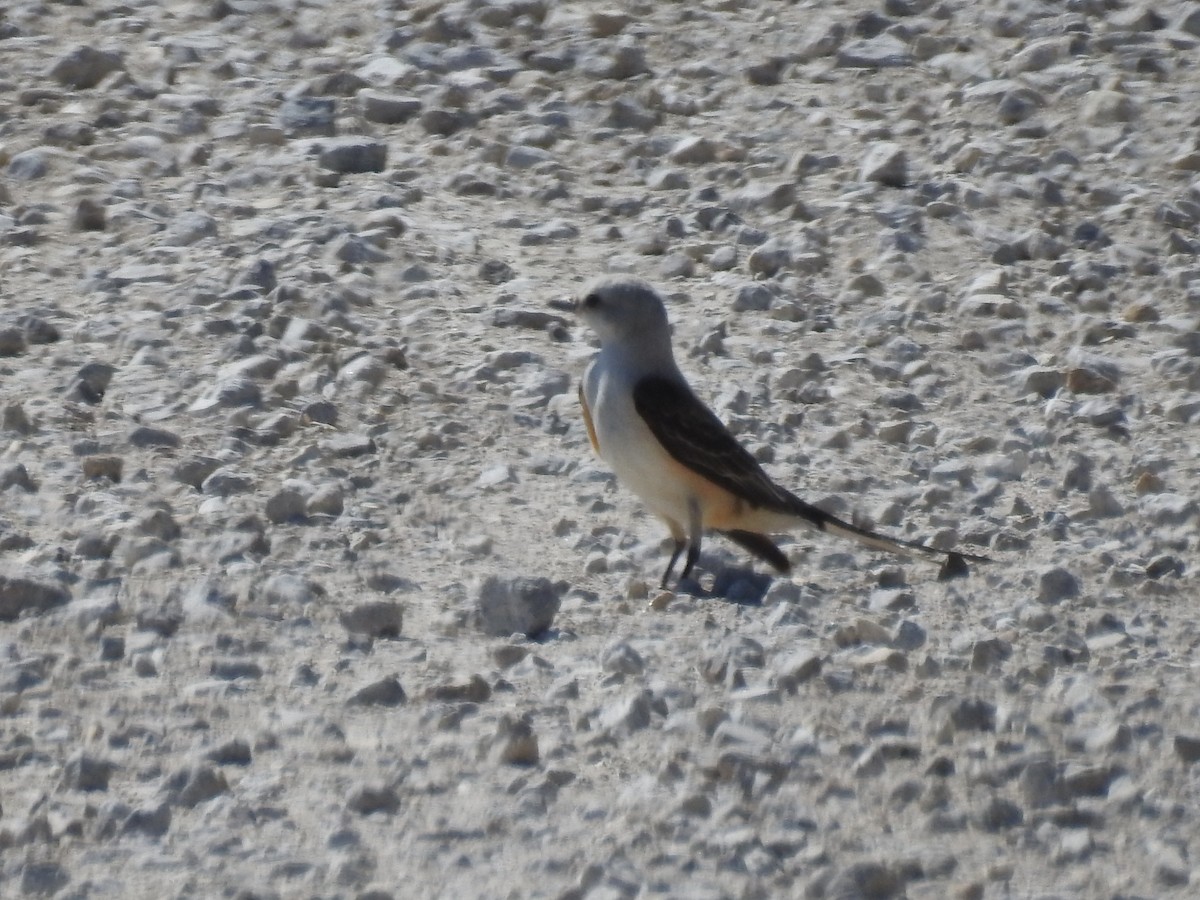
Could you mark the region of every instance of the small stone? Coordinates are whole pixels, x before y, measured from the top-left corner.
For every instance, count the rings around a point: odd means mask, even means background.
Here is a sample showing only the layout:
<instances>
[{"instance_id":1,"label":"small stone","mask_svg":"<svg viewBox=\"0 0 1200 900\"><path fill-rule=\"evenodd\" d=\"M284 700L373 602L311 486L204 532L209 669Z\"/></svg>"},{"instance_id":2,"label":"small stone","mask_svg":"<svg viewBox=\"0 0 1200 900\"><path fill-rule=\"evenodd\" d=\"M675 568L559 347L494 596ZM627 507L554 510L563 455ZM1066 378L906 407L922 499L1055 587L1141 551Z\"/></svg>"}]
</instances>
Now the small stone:
<instances>
[{"instance_id":1,"label":"small stone","mask_svg":"<svg viewBox=\"0 0 1200 900\"><path fill-rule=\"evenodd\" d=\"M883 33L871 38L847 42L836 52L837 66L845 68L881 69L910 66L914 59L904 43L890 34Z\"/></svg>"},{"instance_id":2,"label":"small stone","mask_svg":"<svg viewBox=\"0 0 1200 900\"><path fill-rule=\"evenodd\" d=\"M1013 654L1012 644L1007 641L997 638L976 641L972 646L971 669L977 672L985 672L997 669Z\"/></svg>"},{"instance_id":3,"label":"small stone","mask_svg":"<svg viewBox=\"0 0 1200 900\"><path fill-rule=\"evenodd\" d=\"M1055 604L1063 600L1079 596L1081 589L1079 579L1063 567L1054 567L1044 571L1039 578L1039 588L1038 601L1044 604Z\"/></svg>"},{"instance_id":4,"label":"small stone","mask_svg":"<svg viewBox=\"0 0 1200 900\"><path fill-rule=\"evenodd\" d=\"M503 637L518 633L533 636L549 629L562 601L552 583L547 578L513 577L505 578L491 574L484 580L477 593L476 602L482 630L487 634Z\"/></svg>"},{"instance_id":5,"label":"small stone","mask_svg":"<svg viewBox=\"0 0 1200 900\"><path fill-rule=\"evenodd\" d=\"M81 367L68 391L68 396L92 404L98 403L104 397L113 376L118 371L115 367L106 363L92 362Z\"/></svg>"},{"instance_id":6,"label":"small stone","mask_svg":"<svg viewBox=\"0 0 1200 900\"><path fill-rule=\"evenodd\" d=\"M19 886L20 894L25 897L45 897L60 896L71 880L69 872L60 863L51 861L39 861L31 859L20 866L20 879ZM87 890L80 885L80 890Z\"/></svg>"},{"instance_id":7,"label":"small stone","mask_svg":"<svg viewBox=\"0 0 1200 900\"><path fill-rule=\"evenodd\" d=\"M727 271L737 266L738 257L736 246L727 244L716 247L709 256L707 260L707 265L714 271Z\"/></svg>"},{"instance_id":8,"label":"small stone","mask_svg":"<svg viewBox=\"0 0 1200 900\"><path fill-rule=\"evenodd\" d=\"M908 164L906 151L900 145L890 142L881 142L871 146L865 155L860 170L860 181L879 183L889 187L902 188L908 183Z\"/></svg>"},{"instance_id":9,"label":"small stone","mask_svg":"<svg viewBox=\"0 0 1200 900\"><path fill-rule=\"evenodd\" d=\"M275 524L304 521L306 517L306 504L304 496L297 490L285 488L272 495L265 504L265 513L268 519Z\"/></svg>"},{"instance_id":10,"label":"small stone","mask_svg":"<svg viewBox=\"0 0 1200 900\"><path fill-rule=\"evenodd\" d=\"M994 731L996 710L993 704L978 698L966 698L952 708L949 719L956 729L961 730Z\"/></svg>"},{"instance_id":11,"label":"small stone","mask_svg":"<svg viewBox=\"0 0 1200 900\"><path fill-rule=\"evenodd\" d=\"M668 158L671 162L682 165L701 165L711 163L716 160L716 145L708 138L693 135L681 138L668 153Z\"/></svg>"},{"instance_id":12,"label":"small stone","mask_svg":"<svg viewBox=\"0 0 1200 900\"><path fill-rule=\"evenodd\" d=\"M309 496L306 502L305 509L309 516L327 516L336 518L344 512L344 494L340 486L333 484L322 486Z\"/></svg>"},{"instance_id":13,"label":"small stone","mask_svg":"<svg viewBox=\"0 0 1200 900\"><path fill-rule=\"evenodd\" d=\"M387 147L385 143L366 140L355 137L347 137L324 145L318 156L318 163L321 167L340 174L353 174L375 172L382 172L386 166L387 156Z\"/></svg>"},{"instance_id":14,"label":"small stone","mask_svg":"<svg viewBox=\"0 0 1200 900\"><path fill-rule=\"evenodd\" d=\"M1173 740L1173 746L1176 756L1183 761L1190 764L1200 762L1200 736L1177 734Z\"/></svg>"},{"instance_id":15,"label":"small stone","mask_svg":"<svg viewBox=\"0 0 1200 900\"><path fill-rule=\"evenodd\" d=\"M351 695L347 702L352 705L393 707L402 705L407 702L407 696L398 678L393 675L381 679L361 687Z\"/></svg>"},{"instance_id":16,"label":"small stone","mask_svg":"<svg viewBox=\"0 0 1200 900\"><path fill-rule=\"evenodd\" d=\"M355 634L363 634L373 637L394 639L400 637L403 621L403 608L400 603L390 600L376 600L358 604L350 609L339 613L339 621L348 632Z\"/></svg>"},{"instance_id":17,"label":"small stone","mask_svg":"<svg viewBox=\"0 0 1200 900\"><path fill-rule=\"evenodd\" d=\"M276 605L302 606L326 595L325 589L317 582L292 574L278 573L267 579L259 589L259 598L267 604Z\"/></svg>"},{"instance_id":18,"label":"small stone","mask_svg":"<svg viewBox=\"0 0 1200 900\"><path fill-rule=\"evenodd\" d=\"M750 84L758 86L773 86L779 84L787 61L785 59L776 57L749 65L744 69L744 73Z\"/></svg>"},{"instance_id":19,"label":"small stone","mask_svg":"<svg viewBox=\"0 0 1200 900\"><path fill-rule=\"evenodd\" d=\"M795 690L797 686L811 680L820 674L823 662L821 654L814 649L805 648L794 650L781 660L777 662L775 666L780 686L788 690Z\"/></svg>"},{"instance_id":20,"label":"small stone","mask_svg":"<svg viewBox=\"0 0 1200 900\"><path fill-rule=\"evenodd\" d=\"M229 786L223 773L205 762L178 771L169 778L165 786L169 799L174 805L190 808L228 792Z\"/></svg>"},{"instance_id":21,"label":"small stone","mask_svg":"<svg viewBox=\"0 0 1200 900\"><path fill-rule=\"evenodd\" d=\"M346 806L352 812L364 815L380 812L390 815L394 814L399 810L401 803L399 795L393 786L387 785L375 785L363 784L354 788L347 797Z\"/></svg>"},{"instance_id":22,"label":"small stone","mask_svg":"<svg viewBox=\"0 0 1200 900\"><path fill-rule=\"evenodd\" d=\"M729 635L704 652L701 662L701 673L706 680L713 683L722 683L731 688L742 687L745 683L744 673L748 670L761 670L765 663L765 652L763 646L753 639L740 635Z\"/></svg>"},{"instance_id":23,"label":"small stone","mask_svg":"<svg viewBox=\"0 0 1200 900\"><path fill-rule=\"evenodd\" d=\"M342 458L354 458L375 453L377 449L375 441L369 435L350 433L339 433L323 440L319 444L320 449L332 456Z\"/></svg>"},{"instance_id":24,"label":"small stone","mask_svg":"<svg viewBox=\"0 0 1200 900\"><path fill-rule=\"evenodd\" d=\"M831 878L819 896L831 898L855 898L855 900L897 900L903 896L905 891L903 878L894 868L873 862L864 861L851 864L837 871ZM818 896L815 892L810 896Z\"/></svg>"},{"instance_id":25,"label":"small stone","mask_svg":"<svg viewBox=\"0 0 1200 900\"><path fill-rule=\"evenodd\" d=\"M235 738L224 742L206 753L204 758L218 765L233 765L246 766L252 763L252 751L249 742L240 738Z\"/></svg>"},{"instance_id":26,"label":"small stone","mask_svg":"<svg viewBox=\"0 0 1200 900\"><path fill-rule=\"evenodd\" d=\"M27 348L26 335L23 329L15 326L1 326L0 331L0 357L15 357L25 352Z\"/></svg>"},{"instance_id":27,"label":"small stone","mask_svg":"<svg viewBox=\"0 0 1200 900\"><path fill-rule=\"evenodd\" d=\"M774 295L764 284L752 283L743 286L739 289L732 304L732 308L735 312L752 311L762 311L770 308L774 300Z\"/></svg>"},{"instance_id":28,"label":"small stone","mask_svg":"<svg viewBox=\"0 0 1200 900\"><path fill-rule=\"evenodd\" d=\"M15 621L23 612L40 612L68 603L71 598L67 590L58 584L32 576L0 573L0 621Z\"/></svg>"},{"instance_id":29,"label":"small stone","mask_svg":"<svg viewBox=\"0 0 1200 900\"><path fill-rule=\"evenodd\" d=\"M32 481L25 466L21 463L15 463L0 469L0 493L15 486L28 493L36 493L38 489L36 483Z\"/></svg>"},{"instance_id":30,"label":"small stone","mask_svg":"<svg viewBox=\"0 0 1200 900\"><path fill-rule=\"evenodd\" d=\"M505 714L499 720L493 742L492 756L499 762L508 765L536 765L540 757L537 737L533 730L531 720L526 716L518 718Z\"/></svg>"},{"instance_id":31,"label":"small stone","mask_svg":"<svg viewBox=\"0 0 1200 900\"><path fill-rule=\"evenodd\" d=\"M1081 393L1094 394L1112 392L1117 388L1114 380L1088 367L1076 367L1069 370L1066 377L1066 383L1067 389L1075 393Z\"/></svg>"},{"instance_id":32,"label":"small stone","mask_svg":"<svg viewBox=\"0 0 1200 900\"><path fill-rule=\"evenodd\" d=\"M149 426L139 426L131 431L128 437L129 443L135 447L144 448L177 448L181 442L179 435L166 429Z\"/></svg>"},{"instance_id":33,"label":"small stone","mask_svg":"<svg viewBox=\"0 0 1200 900\"><path fill-rule=\"evenodd\" d=\"M64 782L72 789L84 791L103 791L108 789L109 780L116 766L110 761L79 750L69 758L64 768Z\"/></svg>"},{"instance_id":34,"label":"small stone","mask_svg":"<svg viewBox=\"0 0 1200 900\"><path fill-rule=\"evenodd\" d=\"M336 101L328 97L298 96L286 98L281 104L277 116L279 124L288 135L294 137L306 136L313 137L334 135L336 130Z\"/></svg>"},{"instance_id":35,"label":"small stone","mask_svg":"<svg viewBox=\"0 0 1200 900\"><path fill-rule=\"evenodd\" d=\"M168 803L164 802L154 806L133 810L124 821L121 829L123 833L139 832L151 837L160 837L166 834L173 818Z\"/></svg>"},{"instance_id":36,"label":"small stone","mask_svg":"<svg viewBox=\"0 0 1200 900\"><path fill-rule=\"evenodd\" d=\"M304 416L313 423L330 426L336 426L338 419L338 408L334 403L323 400L319 400L306 404L303 409Z\"/></svg>"},{"instance_id":37,"label":"small stone","mask_svg":"<svg viewBox=\"0 0 1200 900\"><path fill-rule=\"evenodd\" d=\"M365 119L382 124L400 124L406 122L419 114L422 108L422 102L414 97L387 93L377 90L365 88L357 92L357 101Z\"/></svg>"},{"instance_id":38,"label":"small stone","mask_svg":"<svg viewBox=\"0 0 1200 900\"><path fill-rule=\"evenodd\" d=\"M76 89L89 89L95 87L108 75L123 68L123 64L119 54L100 50L83 44L73 49L58 59L50 69L49 75L65 87Z\"/></svg>"},{"instance_id":39,"label":"small stone","mask_svg":"<svg viewBox=\"0 0 1200 900\"><path fill-rule=\"evenodd\" d=\"M8 176L14 181L34 181L44 177L50 172L49 156L46 152L38 148L33 148L13 155L8 164L7 171ZM20 243L27 245L37 241L37 232L26 228L23 232L9 231L9 242L14 243L18 241L18 235L22 236Z\"/></svg>"},{"instance_id":40,"label":"small stone","mask_svg":"<svg viewBox=\"0 0 1200 900\"><path fill-rule=\"evenodd\" d=\"M606 123L610 127L635 130L645 132L657 126L660 120L660 114L656 111L648 109L633 97L621 96L612 101Z\"/></svg>"},{"instance_id":41,"label":"small stone","mask_svg":"<svg viewBox=\"0 0 1200 900\"><path fill-rule=\"evenodd\" d=\"M106 635L101 638L100 645L100 660L107 662L114 662L123 659L125 655L125 639L119 636L110 636Z\"/></svg>"},{"instance_id":42,"label":"small stone","mask_svg":"<svg viewBox=\"0 0 1200 900\"><path fill-rule=\"evenodd\" d=\"M602 38L612 37L618 34L634 21L633 16L620 9L605 9L593 10L588 13L588 23L591 34L595 37Z\"/></svg>"},{"instance_id":43,"label":"small stone","mask_svg":"<svg viewBox=\"0 0 1200 900\"><path fill-rule=\"evenodd\" d=\"M605 730L624 735L628 735L648 727L651 723L653 694L647 690L641 691L612 703L602 710L599 717L599 723Z\"/></svg>"},{"instance_id":44,"label":"small stone","mask_svg":"<svg viewBox=\"0 0 1200 900\"><path fill-rule=\"evenodd\" d=\"M492 695L491 685L481 676L475 673L465 682L450 682L433 686L429 688L426 695L428 699L449 703L482 703L487 701Z\"/></svg>"},{"instance_id":45,"label":"small stone","mask_svg":"<svg viewBox=\"0 0 1200 900\"><path fill-rule=\"evenodd\" d=\"M241 658L214 659L210 664L209 671L214 678L227 681L233 681L241 679L258 680L263 676L263 671L260 665L255 661Z\"/></svg>"},{"instance_id":46,"label":"small stone","mask_svg":"<svg viewBox=\"0 0 1200 900\"><path fill-rule=\"evenodd\" d=\"M441 107L433 107L424 110L419 114L418 121L423 130L432 135L447 137L456 133L469 125L472 117L464 110Z\"/></svg>"},{"instance_id":47,"label":"small stone","mask_svg":"<svg viewBox=\"0 0 1200 900\"><path fill-rule=\"evenodd\" d=\"M140 517L137 523L137 531L142 534L154 537L164 541L176 540L181 536L182 530L169 511L161 508L152 511Z\"/></svg>"},{"instance_id":48,"label":"small stone","mask_svg":"<svg viewBox=\"0 0 1200 900\"><path fill-rule=\"evenodd\" d=\"M0 426L5 430L27 435L33 432L34 426L23 406L20 402L11 402L5 405Z\"/></svg>"},{"instance_id":49,"label":"small stone","mask_svg":"<svg viewBox=\"0 0 1200 900\"><path fill-rule=\"evenodd\" d=\"M1080 115L1083 122L1101 126L1129 122L1138 117L1138 107L1128 95L1114 90L1101 89L1088 92L1083 99Z\"/></svg>"},{"instance_id":50,"label":"small stone","mask_svg":"<svg viewBox=\"0 0 1200 900\"><path fill-rule=\"evenodd\" d=\"M600 658L601 668L607 672L624 675L637 675L644 671L645 667L644 661L634 648L625 641L615 641L604 648Z\"/></svg>"},{"instance_id":51,"label":"small stone","mask_svg":"<svg viewBox=\"0 0 1200 900\"><path fill-rule=\"evenodd\" d=\"M104 231L106 226L106 214L105 207L93 199L89 198L82 198L77 202L72 217L72 227L79 231Z\"/></svg>"},{"instance_id":52,"label":"small stone","mask_svg":"<svg viewBox=\"0 0 1200 900\"><path fill-rule=\"evenodd\" d=\"M982 808L977 817L977 823L984 831L993 832L1004 830L1018 826L1023 822L1024 816L1020 807L1011 801L998 797L994 797Z\"/></svg>"}]
</instances>

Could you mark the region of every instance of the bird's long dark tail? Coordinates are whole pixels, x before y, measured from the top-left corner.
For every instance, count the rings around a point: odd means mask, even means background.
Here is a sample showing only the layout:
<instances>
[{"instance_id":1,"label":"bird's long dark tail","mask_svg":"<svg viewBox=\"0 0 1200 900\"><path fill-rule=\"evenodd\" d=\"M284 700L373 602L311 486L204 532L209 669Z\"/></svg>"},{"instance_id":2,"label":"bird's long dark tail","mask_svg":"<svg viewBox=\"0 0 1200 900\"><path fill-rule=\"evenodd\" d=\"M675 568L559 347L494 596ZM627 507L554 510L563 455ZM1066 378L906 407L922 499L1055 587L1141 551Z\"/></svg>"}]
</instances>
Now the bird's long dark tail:
<instances>
[{"instance_id":1,"label":"bird's long dark tail","mask_svg":"<svg viewBox=\"0 0 1200 900\"><path fill-rule=\"evenodd\" d=\"M885 536L849 523L792 495L789 511L822 532L849 538L874 549L910 556L920 555L943 561L938 580L948 580L970 574L967 562L984 563L992 562L989 557L976 554L944 550L916 542Z\"/></svg>"}]
</instances>

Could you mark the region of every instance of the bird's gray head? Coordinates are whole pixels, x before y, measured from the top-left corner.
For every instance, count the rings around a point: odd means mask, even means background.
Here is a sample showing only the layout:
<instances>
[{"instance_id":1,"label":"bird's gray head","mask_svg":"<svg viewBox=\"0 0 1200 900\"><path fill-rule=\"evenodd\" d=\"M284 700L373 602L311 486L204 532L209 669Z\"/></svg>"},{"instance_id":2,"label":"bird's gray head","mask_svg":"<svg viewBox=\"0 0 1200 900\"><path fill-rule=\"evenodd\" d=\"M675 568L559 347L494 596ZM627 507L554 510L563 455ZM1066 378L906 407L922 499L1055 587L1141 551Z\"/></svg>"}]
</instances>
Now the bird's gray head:
<instances>
[{"instance_id":1,"label":"bird's gray head","mask_svg":"<svg viewBox=\"0 0 1200 900\"><path fill-rule=\"evenodd\" d=\"M588 284L576 300L574 307L577 314L599 336L602 346L613 342L627 342L641 344L666 342L669 349L670 331L666 310L662 299L652 286L642 280L626 276L610 276L597 279Z\"/></svg>"}]
</instances>

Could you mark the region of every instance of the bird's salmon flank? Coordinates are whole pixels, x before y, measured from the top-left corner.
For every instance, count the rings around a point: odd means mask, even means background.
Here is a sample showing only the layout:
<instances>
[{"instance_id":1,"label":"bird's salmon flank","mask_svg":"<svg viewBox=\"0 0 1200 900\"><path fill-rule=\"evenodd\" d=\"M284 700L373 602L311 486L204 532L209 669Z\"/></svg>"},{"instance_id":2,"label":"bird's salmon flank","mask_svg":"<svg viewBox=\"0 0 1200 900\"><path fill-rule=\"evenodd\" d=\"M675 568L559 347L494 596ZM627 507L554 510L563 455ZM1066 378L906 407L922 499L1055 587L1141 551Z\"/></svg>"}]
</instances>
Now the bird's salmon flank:
<instances>
[{"instance_id":1,"label":"bird's salmon flank","mask_svg":"<svg viewBox=\"0 0 1200 900\"><path fill-rule=\"evenodd\" d=\"M803 526L854 539L867 546L891 552L934 557L943 562L940 578L967 575L967 561L988 562L983 556L933 548L923 544L882 535L844 521L808 503L774 482L710 409L692 391L675 363L665 305L653 287L638 279L615 277L595 280L570 307L599 335L601 348L584 373L579 392L588 436L595 452L611 466L618 479L665 522L676 544L661 583L666 586L679 556L687 551L680 578L689 576L698 558L704 530L717 531L783 573L790 569L788 559L767 535Z\"/></svg>"}]
</instances>

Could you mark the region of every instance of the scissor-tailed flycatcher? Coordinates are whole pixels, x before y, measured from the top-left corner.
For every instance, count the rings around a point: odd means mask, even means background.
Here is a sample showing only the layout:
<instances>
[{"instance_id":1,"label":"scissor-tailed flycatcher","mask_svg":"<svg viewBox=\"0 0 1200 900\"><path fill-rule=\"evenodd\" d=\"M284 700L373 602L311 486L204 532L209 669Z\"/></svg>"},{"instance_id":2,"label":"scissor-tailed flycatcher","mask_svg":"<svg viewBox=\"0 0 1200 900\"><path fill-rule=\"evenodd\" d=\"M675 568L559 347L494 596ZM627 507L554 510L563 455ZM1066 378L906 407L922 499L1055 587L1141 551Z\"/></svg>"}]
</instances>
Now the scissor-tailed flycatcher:
<instances>
[{"instance_id":1,"label":"scissor-tailed flycatcher","mask_svg":"<svg viewBox=\"0 0 1200 900\"><path fill-rule=\"evenodd\" d=\"M579 394L589 438L597 454L611 466L617 477L666 523L676 544L661 583L664 588L681 553L687 549L682 578L687 578L699 556L704 530L716 530L781 572L790 571L789 560L767 534L804 526L852 538L873 548L910 555L921 554L944 560L940 580L967 575L967 560L986 562L986 557L935 548L874 533L844 521L804 501L775 483L721 422L691 390L674 361L667 315L662 299L650 285L635 278L609 277L594 281L574 303L558 302L551 305L575 311L599 336L602 347L585 372Z\"/></svg>"}]
</instances>

